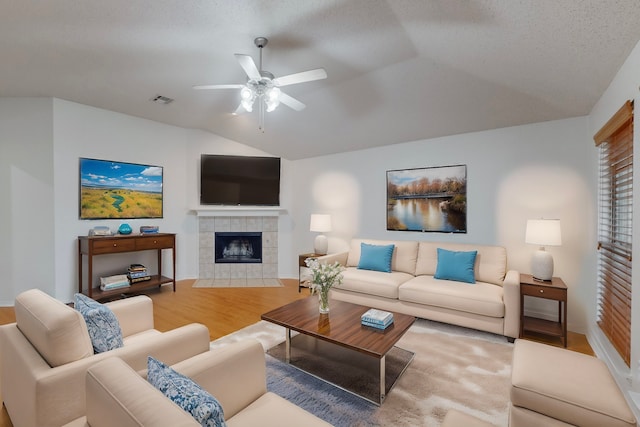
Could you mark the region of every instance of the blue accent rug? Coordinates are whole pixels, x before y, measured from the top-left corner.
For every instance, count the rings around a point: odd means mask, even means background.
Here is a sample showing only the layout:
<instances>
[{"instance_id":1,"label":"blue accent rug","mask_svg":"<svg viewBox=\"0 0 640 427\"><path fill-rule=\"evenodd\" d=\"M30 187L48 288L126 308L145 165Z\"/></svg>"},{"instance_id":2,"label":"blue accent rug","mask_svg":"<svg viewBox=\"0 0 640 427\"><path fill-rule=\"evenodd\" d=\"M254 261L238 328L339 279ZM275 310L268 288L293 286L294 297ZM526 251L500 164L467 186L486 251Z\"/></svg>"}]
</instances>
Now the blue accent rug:
<instances>
[{"instance_id":1,"label":"blue accent rug","mask_svg":"<svg viewBox=\"0 0 640 427\"><path fill-rule=\"evenodd\" d=\"M294 367L279 361L270 355L266 355L267 379L267 386L268 390L277 394L331 424L335 426L373 426L378 425L371 419L378 407L354 395L303 372Z\"/></svg>"},{"instance_id":2,"label":"blue accent rug","mask_svg":"<svg viewBox=\"0 0 640 427\"><path fill-rule=\"evenodd\" d=\"M513 344L507 343L506 337L419 319L398 343L399 347L415 353L414 358L380 407L305 373L266 354L267 378L268 389L333 425L340 427L388 426L399 427L440 427L444 417L450 409L456 409L488 422L497 427L507 427L511 365ZM250 338L259 340L267 352L284 341L284 327L261 321L242 330L212 342L212 348Z\"/></svg>"}]
</instances>

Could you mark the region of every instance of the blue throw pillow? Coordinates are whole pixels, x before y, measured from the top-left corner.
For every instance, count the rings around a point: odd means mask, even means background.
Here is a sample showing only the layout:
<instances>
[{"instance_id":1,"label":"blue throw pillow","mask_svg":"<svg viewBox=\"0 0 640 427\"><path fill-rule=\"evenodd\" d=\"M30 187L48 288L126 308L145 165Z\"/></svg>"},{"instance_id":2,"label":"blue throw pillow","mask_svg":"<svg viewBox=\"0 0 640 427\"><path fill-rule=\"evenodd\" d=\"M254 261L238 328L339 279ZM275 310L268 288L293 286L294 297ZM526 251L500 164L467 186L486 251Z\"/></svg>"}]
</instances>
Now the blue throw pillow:
<instances>
[{"instance_id":1,"label":"blue throw pillow","mask_svg":"<svg viewBox=\"0 0 640 427\"><path fill-rule=\"evenodd\" d=\"M437 265L434 277L437 279L451 280L474 284L475 282L475 275L474 268L477 251L469 251L465 252L459 251L449 251L441 248L437 248Z\"/></svg>"},{"instance_id":2,"label":"blue throw pillow","mask_svg":"<svg viewBox=\"0 0 640 427\"><path fill-rule=\"evenodd\" d=\"M395 246L394 244L386 245L374 245L363 243L361 243L361 253L359 262L357 268L360 269L384 272L392 272L391 267L392 257Z\"/></svg>"},{"instance_id":3,"label":"blue throw pillow","mask_svg":"<svg viewBox=\"0 0 640 427\"><path fill-rule=\"evenodd\" d=\"M95 354L119 348L123 346L123 341L122 332L117 318L113 312L106 306L82 294L78 293L74 297L74 306L82 315L85 321Z\"/></svg>"},{"instance_id":4,"label":"blue throw pillow","mask_svg":"<svg viewBox=\"0 0 640 427\"><path fill-rule=\"evenodd\" d=\"M165 364L149 356L148 359L148 368L147 381L184 410L192 415L196 421L204 427L226 427L222 405L214 397L191 379L181 374Z\"/></svg>"}]
</instances>

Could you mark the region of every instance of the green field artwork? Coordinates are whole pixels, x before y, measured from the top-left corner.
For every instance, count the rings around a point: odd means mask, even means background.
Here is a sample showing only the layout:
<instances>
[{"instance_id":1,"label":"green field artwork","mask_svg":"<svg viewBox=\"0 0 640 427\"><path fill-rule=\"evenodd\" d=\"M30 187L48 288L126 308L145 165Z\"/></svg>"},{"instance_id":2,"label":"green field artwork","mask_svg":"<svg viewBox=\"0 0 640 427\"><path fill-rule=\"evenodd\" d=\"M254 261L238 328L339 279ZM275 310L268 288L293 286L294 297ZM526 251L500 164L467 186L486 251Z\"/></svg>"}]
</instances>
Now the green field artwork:
<instances>
[{"instance_id":1,"label":"green field artwork","mask_svg":"<svg viewBox=\"0 0 640 427\"><path fill-rule=\"evenodd\" d=\"M80 158L80 219L122 219L145 218L163 218L162 167L119 162Z\"/></svg>"}]
</instances>

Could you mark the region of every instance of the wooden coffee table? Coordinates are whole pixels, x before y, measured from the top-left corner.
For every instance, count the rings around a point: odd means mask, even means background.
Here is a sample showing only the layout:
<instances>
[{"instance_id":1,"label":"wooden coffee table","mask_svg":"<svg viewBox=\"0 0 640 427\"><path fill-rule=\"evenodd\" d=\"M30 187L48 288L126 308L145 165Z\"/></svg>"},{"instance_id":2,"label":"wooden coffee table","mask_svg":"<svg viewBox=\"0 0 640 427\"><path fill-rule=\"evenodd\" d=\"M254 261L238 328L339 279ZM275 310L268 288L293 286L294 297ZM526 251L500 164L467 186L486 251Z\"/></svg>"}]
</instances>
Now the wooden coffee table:
<instances>
[{"instance_id":1,"label":"wooden coffee table","mask_svg":"<svg viewBox=\"0 0 640 427\"><path fill-rule=\"evenodd\" d=\"M379 405L383 402L387 394L413 358L413 353L394 346L415 321L415 317L394 312L394 323L384 331L361 325L361 315L371 308L337 300L330 300L330 314L319 314L317 296L309 296L263 314L262 319L282 326L286 329L284 346L281 350L283 360L315 376ZM340 384L349 372L363 370L372 375L373 383L378 377L379 385L372 396L346 384ZM390 366L394 372L388 372L388 355L394 359ZM356 378L358 383L371 383L360 378ZM296 336L292 337L292 331L299 332ZM331 377L330 373L332 369L337 372Z\"/></svg>"}]
</instances>

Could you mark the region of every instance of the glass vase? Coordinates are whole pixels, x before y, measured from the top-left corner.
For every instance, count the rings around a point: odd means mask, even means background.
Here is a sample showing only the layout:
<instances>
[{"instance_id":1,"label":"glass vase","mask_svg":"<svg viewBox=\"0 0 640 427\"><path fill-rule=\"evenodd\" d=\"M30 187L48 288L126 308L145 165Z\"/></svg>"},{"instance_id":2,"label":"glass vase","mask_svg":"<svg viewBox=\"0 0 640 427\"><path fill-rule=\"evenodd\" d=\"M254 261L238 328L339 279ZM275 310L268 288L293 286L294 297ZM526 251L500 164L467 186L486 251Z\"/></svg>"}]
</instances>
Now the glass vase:
<instances>
[{"instance_id":1,"label":"glass vase","mask_svg":"<svg viewBox=\"0 0 640 427\"><path fill-rule=\"evenodd\" d=\"M329 305L329 290L328 288L326 289L321 289L318 291L319 305L319 311L321 314L325 314L329 313L330 310Z\"/></svg>"}]
</instances>

